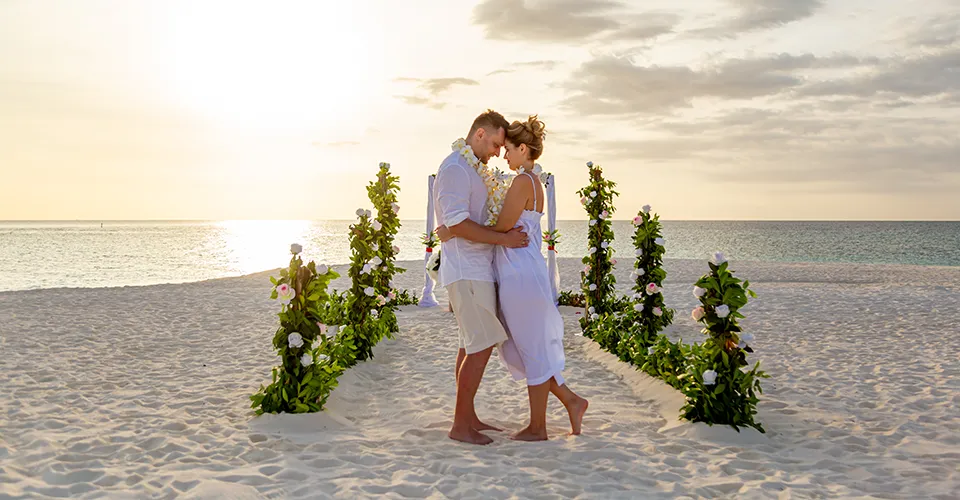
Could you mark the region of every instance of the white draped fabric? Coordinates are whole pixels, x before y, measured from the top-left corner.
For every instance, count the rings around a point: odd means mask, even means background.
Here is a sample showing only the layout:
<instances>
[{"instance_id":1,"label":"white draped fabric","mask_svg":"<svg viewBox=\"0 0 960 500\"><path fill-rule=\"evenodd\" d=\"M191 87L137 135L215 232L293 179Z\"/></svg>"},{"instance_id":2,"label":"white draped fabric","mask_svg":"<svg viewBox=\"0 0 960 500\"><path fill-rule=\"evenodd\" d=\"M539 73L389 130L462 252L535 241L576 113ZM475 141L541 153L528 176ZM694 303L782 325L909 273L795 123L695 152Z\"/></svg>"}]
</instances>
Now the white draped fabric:
<instances>
[{"instance_id":1,"label":"white draped fabric","mask_svg":"<svg viewBox=\"0 0 960 500\"><path fill-rule=\"evenodd\" d=\"M439 305L433 291L434 285L433 281L426 271L426 264L432 254L425 251L424 262L424 275L425 283L422 292L422 296L418 304L421 307L434 307ZM434 198L433 194L435 178L435 175L428 176L427 203L426 230L427 235L432 234L435 229ZM438 251L439 247L433 250Z\"/></svg>"}]
</instances>

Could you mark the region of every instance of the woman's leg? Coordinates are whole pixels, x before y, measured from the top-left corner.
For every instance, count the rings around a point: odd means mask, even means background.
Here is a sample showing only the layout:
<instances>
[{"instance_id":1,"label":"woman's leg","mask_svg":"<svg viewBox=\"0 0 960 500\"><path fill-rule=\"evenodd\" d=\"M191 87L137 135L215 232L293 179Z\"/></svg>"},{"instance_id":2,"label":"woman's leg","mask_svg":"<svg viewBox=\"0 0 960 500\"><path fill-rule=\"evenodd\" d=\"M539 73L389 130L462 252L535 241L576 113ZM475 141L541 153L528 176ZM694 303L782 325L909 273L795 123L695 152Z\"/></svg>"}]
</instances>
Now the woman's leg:
<instances>
[{"instance_id":1,"label":"woman's leg","mask_svg":"<svg viewBox=\"0 0 960 500\"><path fill-rule=\"evenodd\" d=\"M583 417L588 406L589 402L572 391L566 384L558 385L555 378L551 378L549 382L550 386L550 391L559 399L566 409L571 423L571 435L579 435L581 432L581 426Z\"/></svg>"},{"instance_id":2,"label":"woman's leg","mask_svg":"<svg viewBox=\"0 0 960 500\"><path fill-rule=\"evenodd\" d=\"M546 382L535 386L528 386L528 392L530 404L530 424L524 429L520 431L511 438L515 440L532 441L540 441L548 439L546 427L546 413L547 403L550 392L550 382Z\"/></svg>"}]
</instances>

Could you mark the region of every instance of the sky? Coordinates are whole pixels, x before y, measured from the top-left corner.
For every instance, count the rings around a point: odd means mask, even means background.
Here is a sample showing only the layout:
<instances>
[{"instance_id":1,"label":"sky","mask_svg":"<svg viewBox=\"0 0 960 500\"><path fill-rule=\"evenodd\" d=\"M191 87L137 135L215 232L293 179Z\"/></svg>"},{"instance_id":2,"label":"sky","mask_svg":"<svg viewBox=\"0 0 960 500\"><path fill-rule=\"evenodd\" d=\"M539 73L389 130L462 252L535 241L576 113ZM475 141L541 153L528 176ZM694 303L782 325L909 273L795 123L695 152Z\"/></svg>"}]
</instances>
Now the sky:
<instances>
[{"instance_id":1,"label":"sky","mask_svg":"<svg viewBox=\"0 0 960 500\"><path fill-rule=\"evenodd\" d=\"M541 166L556 175L559 219L586 218L574 192L587 183L586 161L602 164L606 177L618 183L617 218L628 219L647 203L666 220L960 220L960 3L955 0L646 0L457 0L262 2L91 0L80 1L0 0L0 220L277 219L350 219L357 208L370 206L364 189L384 160L401 179L401 217L420 220L425 217L427 180L479 112L491 107L512 120L536 113L548 126Z\"/></svg>"}]
</instances>

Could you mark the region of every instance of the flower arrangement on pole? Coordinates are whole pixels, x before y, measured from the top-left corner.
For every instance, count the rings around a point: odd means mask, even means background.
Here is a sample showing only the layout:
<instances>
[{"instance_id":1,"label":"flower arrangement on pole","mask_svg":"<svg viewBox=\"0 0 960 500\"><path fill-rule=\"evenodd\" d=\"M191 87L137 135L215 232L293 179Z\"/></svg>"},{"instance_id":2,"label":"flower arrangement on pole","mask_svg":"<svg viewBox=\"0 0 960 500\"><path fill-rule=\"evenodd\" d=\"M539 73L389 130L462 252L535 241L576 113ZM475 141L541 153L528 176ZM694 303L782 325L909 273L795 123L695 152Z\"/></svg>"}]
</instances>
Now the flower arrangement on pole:
<instances>
[{"instance_id":1,"label":"flower arrangement on pole","mask_svg":"<svg viewBox=\"0 0 960 500\"><path fill-rule=\"evenodd\" d=\"M649 354L647 349L655 343L660 332L672 323L674 311L665 306L662 292L663 284L667 274L662 261L665 250L665 242L662 235L658 214L652 213L650 205L644 205L633 220L634 231L633 240L635 251L635 258L631 278L634 282L631 308L626 312L632 322L630 332L622 338L618 350L622 359L633 359L636 364L641 365Z\"/></svg>"},{"instance_id":2,"label":"flower arrangement on pole","mask_svg":"<svg viewBox=\"0 0 960 500\"><path fill-rule=\"evenodd\" d=\"M377 292L375 272L383 263L374 250L379 231L375 226L370 210L357 209L357 220L350 228L351 264L348 272L352 283L345 303L346 323L350 328L357 361L362 361L373 357L373 347L383 338L391 338L389 321L380 317L380 310L388 303L388 298Z\"/></svg>"},{"instance_id":3,"label":"flower arrangement on pole","mask_svg":"<svg viewBox=\"0 0 960 500\"><path fill-rule=\"evenodd\" d=\"M396 300L397 292L393 286L393 275L406 271L394 265L400 249L393 243L401 225L399 215L400 206L397 202L397 194L399 190L399 178L390 173L390 163L380 162L377 180L370 182L367 188L368 196L377 213L376 219L370 223L374 232L371 249L373 256L371 260L374 285L377 295L387 297L387 303L380 308L380 317L383 318L391 332L397 332L399 328L392 303Z\"/></svg>"},{"instance_id":4,"label":"flower arrangement on pole","mask_svg":"<svg viewBox=\"0 0 960 500\"><path fill-rule=\"evenodd\" d=\"M303 247L294 243L291 247L292 257L288 267L281 270L279 278L271 277L272 288L271 297L282 305L278 316L280 325L274 335L272 343L280 359L280 365L273 369L271 383L249 397L257 414L268 413L303 413L321 411L329 395L337 385L337 379L354 360L353 347L348 340L339 336L340 326L327 326L327 287L330 281L340 276L324 264L318 265L312 261L305 265L300 255Z\"/></svg>"},{"instance_id":5,"label":"flower arrangement on pole","mask_svg":"<svg viewBox=\"0 0 960 500\"><path fill-rule=\"evenodd\" d=\"M737 320L745 318L740 310L748 304L749 297L756 298L756 294L749 288L749 282L736 278L728 268L729 264L722 253L717 252L708 264L710 271L698 280L693 290L701 305L691 312L693 319L704 326L702 333L707 335L707 339L690 359L690 372L681 389L686 396L686 405L681 409L682 417L692 421L730 425L737 429L747 425L764 433L762 425L754 420L758 396L762 392L760 379L769 377L759 369L759 361L749 371L743 368L748 366L747 355L754 351L749 344L753 341L753 335L743 333Z\"/></svg>"},{"instance_id":6,"label":"flower arrangement on pole","mask_svg":"<svg viewBox=\"0 0 960 500\"><path fill-rule=\"evenodd\" d=\"M614 251L611 245L614 239L614 235L610 219L615 211L612 200L620 193L614 192L615 182L604 179L601 166L588 162L589 184L577 192L581 197L581 203L588 214L588 254L581 260L585 267L581 273L581 288L584 295L587 312L580 322L585 335L590 336L589 326L593 321L597 321L602 315L612 313L614 304L612 298L615 288L612 257Z\"/></svg>"}]
</instances>

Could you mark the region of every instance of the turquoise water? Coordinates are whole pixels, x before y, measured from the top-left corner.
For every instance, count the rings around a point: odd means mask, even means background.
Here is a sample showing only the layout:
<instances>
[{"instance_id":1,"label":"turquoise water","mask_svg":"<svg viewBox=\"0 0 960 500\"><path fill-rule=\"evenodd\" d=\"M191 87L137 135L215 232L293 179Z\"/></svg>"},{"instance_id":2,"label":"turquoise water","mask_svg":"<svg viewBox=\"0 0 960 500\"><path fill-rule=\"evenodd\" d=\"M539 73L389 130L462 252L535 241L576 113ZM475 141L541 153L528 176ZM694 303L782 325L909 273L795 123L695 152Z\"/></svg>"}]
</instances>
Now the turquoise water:
<instances>
[{"instance_id":1,"label":"turquoise water","mask_svg":"<svg viewBox=\"0 0 960 500\"><path fill-rule=\"evenodd\" d=\"M281 221L169 222L113 221L101 222L0 222L0 291L58 287L93 287L185 282L245 274L281 267L289 260L289 243L301 243L308 258L333 264L348 262L349 248L346 234L350 221ZM960 222L853 222L665 221L666 258L707 259L714 251L721 250L732 260L796 262L848 262L960 266ZM559 221L560 238L559 257L580 257L586 253L586 221ZM424 230L424 221L405 221L396 243L401 247L400 260L415 260L424 257L420 238ZM632 256L632 225L627 221L614 221L617 240L612 244L620 256Z\"/></svg>"}]
</instances>

